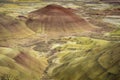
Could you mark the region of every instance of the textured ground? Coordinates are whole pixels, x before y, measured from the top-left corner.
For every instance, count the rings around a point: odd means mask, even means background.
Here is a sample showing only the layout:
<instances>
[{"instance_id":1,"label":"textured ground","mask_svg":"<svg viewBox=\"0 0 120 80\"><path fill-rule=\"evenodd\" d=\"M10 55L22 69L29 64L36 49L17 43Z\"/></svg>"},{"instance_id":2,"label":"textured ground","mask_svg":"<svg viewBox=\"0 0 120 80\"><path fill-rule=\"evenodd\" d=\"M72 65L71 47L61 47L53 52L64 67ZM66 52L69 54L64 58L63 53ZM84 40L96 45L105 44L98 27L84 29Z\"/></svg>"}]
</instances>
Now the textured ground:
<instances>
[{"instance_id":1,"label":"textured ground","mask_svg":"<svg viewBox=\"0 0 120 80\"><path fill-rule=\"evenodd\" d=\"M77 1L71 2L36 2L28 3L24 2L20 3L0 3L0 79L5 80L120 80L120 58L119 60L120 54L120 6L116 4L111 4L100 2L86 2L82 0L78 2ZM78 15L83 18L87 21L94 25L103 29L104 30L94 32L89 34L90 33L82 33L78 36L68 36L60 38L55 38L52 34L50 39L46 39L46 35L42 35L29 28L25 23L26 19L28 19L28 13L35 10L39 9L51 3L62 5L64 7L71 9L71 11L73 11ZM36 24L32 24L33 28L40 25L35 23ZM57 22L62 21L57 19L56 18ZM53 23L49 22L52 25L56 23ZM59 32L57 29L56 33ZM65 29L67 32L66 28Z\"/></svg>"}]
</instances>

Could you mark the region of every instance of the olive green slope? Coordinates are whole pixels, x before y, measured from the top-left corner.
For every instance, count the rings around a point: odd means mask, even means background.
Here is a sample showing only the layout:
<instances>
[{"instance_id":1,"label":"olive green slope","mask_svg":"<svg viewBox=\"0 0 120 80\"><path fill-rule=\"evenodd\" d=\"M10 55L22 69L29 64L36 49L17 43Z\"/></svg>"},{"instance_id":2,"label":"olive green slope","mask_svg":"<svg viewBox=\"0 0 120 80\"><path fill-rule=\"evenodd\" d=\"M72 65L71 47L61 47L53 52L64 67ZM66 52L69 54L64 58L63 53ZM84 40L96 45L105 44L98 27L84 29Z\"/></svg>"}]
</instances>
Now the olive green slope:
<instances>
[{"instance_id":1,"label":"olive green slope","mask_svg":"<svg viewBox=\"0 0 120 80\"><path fill-rule=\"evenodd\" d=\"M35 50L25 49L15 49L3 47L0 47L0 79L3 80L41 80L43 71L44 71L47 65L47 63L46 58L42 57L39 56L38 52L34 51Z\"/></svg>"},{"instance_id":2,"label":"olive green slope","mask_svg":"<svg viewBox=\"0 0 120 80\"><path fill-rule=\"evenodd\" d=\"M60 47L56 47L56 51L57 49L58 51L56 54L49 58L49 62L51 62L47 71L50 76L56 80L120 80L120 47L120 43L118 42L113 42L102 40L88 38L82 37L78 38L70 38L70 39L66 41L68 42L64 44L59 46Z\"/></svg>"},{"instance_id":3,"label":"olive green slope","mask_svg":"<svg viewBox=\"0 0 120 80\"><path fill-rule=\"evenodd\" d=\"M120 37L120 28L119 28L115 30L110 33L112 37L113 36L117 36Z\"/></svg>"}]
</instances>

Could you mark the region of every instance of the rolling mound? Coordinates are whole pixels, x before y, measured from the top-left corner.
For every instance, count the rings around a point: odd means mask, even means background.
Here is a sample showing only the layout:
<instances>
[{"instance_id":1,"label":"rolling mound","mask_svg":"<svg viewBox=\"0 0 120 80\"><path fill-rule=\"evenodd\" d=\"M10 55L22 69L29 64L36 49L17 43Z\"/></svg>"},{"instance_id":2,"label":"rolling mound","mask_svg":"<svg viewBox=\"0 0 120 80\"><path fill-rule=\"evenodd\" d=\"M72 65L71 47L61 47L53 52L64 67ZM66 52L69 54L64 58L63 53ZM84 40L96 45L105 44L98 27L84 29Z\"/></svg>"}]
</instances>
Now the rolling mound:
<instances>
[{"instance_id":1,"label":"rolling mound","mask_svg":"<svg viewBox=\"0 0 120 80\"><path fill-rule=\"evenodd\" d=\"M45 34L49 37L53 37L60 36L69 35L78 34L85 31L93 31L97 28L96 27L87 22L87 21L76 14L75 15L74 11L68 8L65 8L59 5L52 4L50 5L49 5L38 10L32 12L28 14L28 19L26 23L28 26L29 27L34 31L40 33Z\"/></svg>"},{"instance_id":2,"label":"rolling mound","mask_svg":"<svg viewBox=\"0 0 120 80\"><path fill-rule=\"evenodd\" d=\"M44 71L47 65L47 62L45 57L40 57L38 53L39 52L33 51L35 50L21 49L23 48L16 49L4 47L0 47L0 79L3 80L41 80L43 71Z\"/></svg>"},{"instance_id":3,"label":"rolling mound","mask_svg":"<svg viewBox=\"0 0 120 80\"><path fill-rule=\"evenodd\" d=\"M0 14L0 40L5 39L19 38L23 38L28 36L32 34L34 34L34 32L27 27L24 23L24 22L18 20L6 15Z\"/></svg>"}]
</instances>

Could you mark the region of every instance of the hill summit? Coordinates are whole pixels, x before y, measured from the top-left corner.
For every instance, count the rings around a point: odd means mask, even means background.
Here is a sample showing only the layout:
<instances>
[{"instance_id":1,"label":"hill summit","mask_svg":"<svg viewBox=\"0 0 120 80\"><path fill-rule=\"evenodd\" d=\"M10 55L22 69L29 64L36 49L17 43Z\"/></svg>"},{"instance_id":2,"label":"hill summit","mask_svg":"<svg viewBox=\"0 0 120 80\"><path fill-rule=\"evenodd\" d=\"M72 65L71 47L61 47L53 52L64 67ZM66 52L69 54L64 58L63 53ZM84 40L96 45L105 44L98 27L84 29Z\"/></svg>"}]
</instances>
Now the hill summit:
<instances>
[{"instance_id":1,"label":"hill summit","mask_svg":"<svg viewBox=\"0 0 120 80\"><path fill-rule=\"evenodd\" d=\"M93 31L97 28L96 27L92 25L84 19L80 17L80 16L76 14L74 10L70 8L66 8L59 5L54 4L50 4L52 5L49 5L40 9L37 10L29 13L28 16L29 17L26 23L27 23L27 24L33 31L38 32L52 36L56 36L69 35L78 34L84 31Z\"/></svg>"}]
</instances>

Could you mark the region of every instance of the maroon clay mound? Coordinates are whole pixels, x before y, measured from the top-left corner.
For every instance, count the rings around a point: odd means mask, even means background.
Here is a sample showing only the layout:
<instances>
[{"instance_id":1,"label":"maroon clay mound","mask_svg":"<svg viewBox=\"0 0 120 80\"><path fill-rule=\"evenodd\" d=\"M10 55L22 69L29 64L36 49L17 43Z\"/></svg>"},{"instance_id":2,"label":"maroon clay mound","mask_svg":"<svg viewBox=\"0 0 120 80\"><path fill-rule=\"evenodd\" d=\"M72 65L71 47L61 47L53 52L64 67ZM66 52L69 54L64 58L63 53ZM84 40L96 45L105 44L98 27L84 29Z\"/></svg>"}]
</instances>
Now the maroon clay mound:
<instances>
[{"instance_id":1,"label":"maroon clay mound","mask_svg":"<svg viewBox=\"0 0 120 80\"><path fill-rule=\"evenodd\" d=\"M66 35L64 34L69 35L74 34L78 33L77 34L82 32L85 31L91 31L95 30L95 27L89 23L84 19L75 14L73 10L68 8L65 8L59 5L51 4L53 5L49 5L41 9L34 11L30 13L29 14L28 16L29 18L26 23L27 23L27 24L30 28L36 32L40 32L44 34L47 34L49 37L49 35L51 36Z\"/></svg>"}]
</instances>

